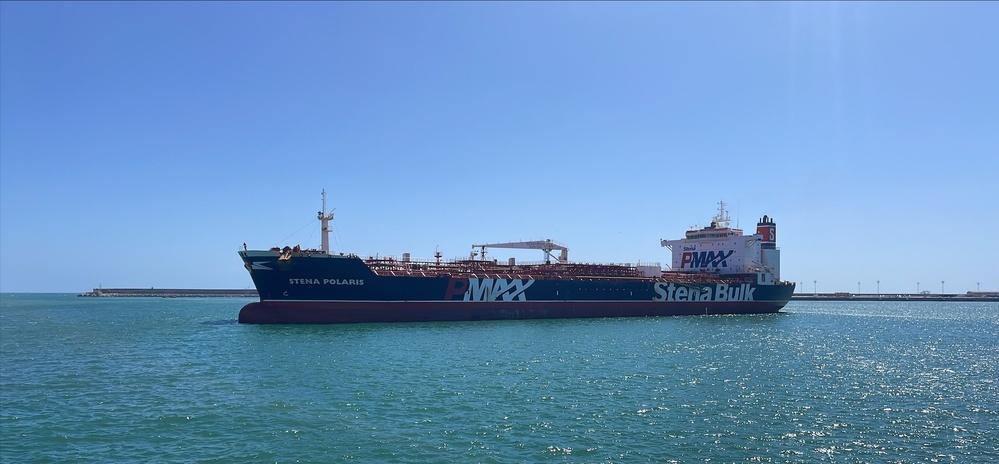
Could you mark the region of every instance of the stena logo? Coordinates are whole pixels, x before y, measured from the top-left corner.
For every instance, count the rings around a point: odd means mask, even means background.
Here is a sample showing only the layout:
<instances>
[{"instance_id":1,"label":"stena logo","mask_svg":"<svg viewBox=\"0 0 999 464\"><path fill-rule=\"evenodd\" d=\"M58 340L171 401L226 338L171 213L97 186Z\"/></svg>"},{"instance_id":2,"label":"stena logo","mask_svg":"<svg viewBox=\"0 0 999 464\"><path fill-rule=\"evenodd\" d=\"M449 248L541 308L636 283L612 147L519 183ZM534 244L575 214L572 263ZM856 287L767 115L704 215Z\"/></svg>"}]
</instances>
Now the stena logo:
<instances>
[{"instance_id":1,"label":"stena logo","mask_svg":"<svg viewBox=\"0 0 999 464\"><path fill-rule=\"evenodd\" d=\"M731 255L735 253L735 250L719 251L683 252L681 258L681 263L680 268L710 268L727 267L727 260Z\"/></svg>"},{"instance_id":2,"label":"stena logo","mask_svg":"<svg viewBox=\"0 0 999 464\"><path fill-rule=\"evenodd\" d=\"M502 279L480 278L471 279L459 278L451 278L448 286L444 300L481 301L527 301L525 292L535 281L531 279Z\"/></svg>"},{"instance_id":3,"label":"stena logo","mask_svg":"<svg viewBox=\"0 0 999 464\"><path fill-rule=\"evenodd\" d=\"M653 287L656 294L653 300L658 301L754 301L756 287L750 284L729 285L723 283L714 285L694 286L678 286L671 283L659 282Z\"/></svg>"}]
</instances>

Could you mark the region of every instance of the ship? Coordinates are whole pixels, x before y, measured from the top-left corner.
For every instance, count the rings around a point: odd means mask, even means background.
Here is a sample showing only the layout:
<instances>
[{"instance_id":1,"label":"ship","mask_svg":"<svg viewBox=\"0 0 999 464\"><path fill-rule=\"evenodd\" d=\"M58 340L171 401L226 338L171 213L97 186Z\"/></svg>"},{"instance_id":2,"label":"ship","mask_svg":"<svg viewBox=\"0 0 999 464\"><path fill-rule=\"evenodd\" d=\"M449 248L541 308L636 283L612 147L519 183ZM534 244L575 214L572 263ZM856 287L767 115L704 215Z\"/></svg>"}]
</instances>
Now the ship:
<instances>
[{"instance_id":1,"label":"ship","mask_svg":"<svg viewBox=\"0 0 999 464\"><path fill-rule=\"evenodd\" d=\"M660 239L660 246L671 252L672 263L664 267L657 263L599 264L569 261L567 247L553 240L474 244L467 258L444 260L438 250L432 259L412 259L409 252L400 256L366 256L330 251L330 224L334 215L326 210L326 193L322 191L322 210L317 214L321 227L321 248L304 250L301 246L250 250L244 243L239 255L257 290L260 299L241 308L237 321L252 324L327 324L573 318L640 317L777 313L790 301L795 283L780 280L780 251L776 245L776 223L766 214L759 220L755 234L745 235L741 229L730 227L730 218L723 201L708 227L691 227L680 240ZM545 258L538 262L486 259L490 249L539 249Z\"/></svg>"}]
</instances>

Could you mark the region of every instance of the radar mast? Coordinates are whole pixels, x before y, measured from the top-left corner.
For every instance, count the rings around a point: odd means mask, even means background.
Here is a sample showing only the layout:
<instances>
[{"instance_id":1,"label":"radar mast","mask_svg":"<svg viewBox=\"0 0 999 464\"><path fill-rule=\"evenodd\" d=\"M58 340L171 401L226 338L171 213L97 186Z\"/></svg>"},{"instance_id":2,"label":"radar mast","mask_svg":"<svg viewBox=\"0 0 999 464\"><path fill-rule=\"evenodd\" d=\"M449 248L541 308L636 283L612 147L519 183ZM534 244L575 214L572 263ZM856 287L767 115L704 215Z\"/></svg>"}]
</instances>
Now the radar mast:
<instances>
[{"instance_id":1,"label":"radar mast","mask_svg":"<svg viewBox=\"0 0 999 464\"><path fill-rule=\"evenodd\" d=\"M326 194L324 188L322 191L322 210L318 212L318 218L321 222L321 251L329 254L329 221L333 219L333 212L326 214Z\"/></svg>"},{"instance_id":2,"label":"radar mast","mask_svg":"<svg viewBox=\"0 0 999 464\"><path fill-rule=\"evenodd\" d=\"M713 221L712 219L713 226L720 228L729 228L730 224L730 218L728 212L725 208L725 201L719 201L718 203L719 207L718 214L714 216Z\"/></svg>"}]
</instances>

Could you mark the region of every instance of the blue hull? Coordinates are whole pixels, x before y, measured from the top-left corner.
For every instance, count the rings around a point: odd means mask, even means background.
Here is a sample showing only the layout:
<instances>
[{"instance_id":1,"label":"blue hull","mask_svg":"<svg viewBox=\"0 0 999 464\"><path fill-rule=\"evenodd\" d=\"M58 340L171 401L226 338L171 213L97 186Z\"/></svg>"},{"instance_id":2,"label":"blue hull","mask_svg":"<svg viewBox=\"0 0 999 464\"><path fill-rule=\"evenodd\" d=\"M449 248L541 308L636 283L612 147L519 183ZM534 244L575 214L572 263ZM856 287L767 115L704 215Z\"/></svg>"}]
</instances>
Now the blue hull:
<instances>
[{"instance_id":1,"label":"blue hull","mask_svg":"<svg viewBox=\"0 0 999 464\"><path fill-rule=\"evenodd\" d=\"M284 259L276 252L240 252L260 295L261 301L246 305L239 313L240 323L304 323L313 324L379 322L458 321L521 319L664 316L716 314L752 314L777 312L790 300L794 284L765 284L754 281L755 276L712 277L698 280L689 274L651 278L637 277L592 277L557 275L558 267L543 276L535 274L548 269L493 268L467 273L443 272L446 268L427 269L425 263L408 263L399 271L375 272L359 257L304 253Z\"/></svg>"},{"instance_id":2,"label":"blue hull","mask_svg":"<svg viewBox=\"0 0 999 464\"><path fill-rule=\"evenodd\" d=\"M724 314L758 314L778 312L786 303L779 301L694 304L686 303L659 303L626 301L592 302L565 301L561 302L521 302L513 303L491 302L312 302L265 301L247 304L239 313L239 323L274 324L326 324L392 322L465 321L524 319L585 318L610 317L643 317Z\"/></svg>"}]
</instances>

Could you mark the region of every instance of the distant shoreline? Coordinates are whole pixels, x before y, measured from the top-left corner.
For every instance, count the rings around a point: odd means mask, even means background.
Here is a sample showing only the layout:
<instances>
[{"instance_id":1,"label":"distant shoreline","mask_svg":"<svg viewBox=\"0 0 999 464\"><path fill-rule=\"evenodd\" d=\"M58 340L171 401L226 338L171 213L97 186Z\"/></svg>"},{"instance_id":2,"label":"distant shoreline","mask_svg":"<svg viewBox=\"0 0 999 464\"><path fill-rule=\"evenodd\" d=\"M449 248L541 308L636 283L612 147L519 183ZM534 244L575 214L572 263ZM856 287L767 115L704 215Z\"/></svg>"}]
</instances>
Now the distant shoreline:
<instances>
[{"instance_id":1,"label":"distant shoreline","mask_svg":"<svg viewBox=\"0 0 999 464\"><path fill-rule=\"evenodd\" d=\"M167 298L190 297L259 297L258 293L256 289L177 289L137 288L96 288L91 291L77 295L80 297L158 297Z\"/></svg>"},{"instance_id":2,"label":"distant shoreline","mask_svg":"<svg viewBox=\"0 0 999 464\"><path fill-rule=\"evenodd\" d=\"M838 292L839 293L828 293L792 294L792 300L815 301L948 301L971 302L981 301L992 302L999 302L999 292L970 292L966 294L855 294Z\"/></svg>"},{"instance_id":3,"label":"distant shoreline","mask_svg":"<svg viewBox=\"0 0 999 464\"><path fill-rule=\"evenodd\" d=\"M816 301L962 301L966 302L981 301L999 302L999 292L970 292L966 294L854 294L838 292L829 293L794 294L791 300ZM96 288L91 291L79 294L78 297L157 297L166 298L189 297L259 297L258 292L254 289L172 289L140 288Z\"/></svg>"}]
</instances>

